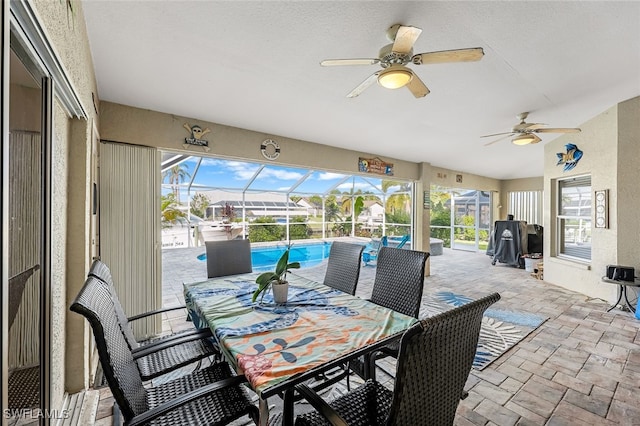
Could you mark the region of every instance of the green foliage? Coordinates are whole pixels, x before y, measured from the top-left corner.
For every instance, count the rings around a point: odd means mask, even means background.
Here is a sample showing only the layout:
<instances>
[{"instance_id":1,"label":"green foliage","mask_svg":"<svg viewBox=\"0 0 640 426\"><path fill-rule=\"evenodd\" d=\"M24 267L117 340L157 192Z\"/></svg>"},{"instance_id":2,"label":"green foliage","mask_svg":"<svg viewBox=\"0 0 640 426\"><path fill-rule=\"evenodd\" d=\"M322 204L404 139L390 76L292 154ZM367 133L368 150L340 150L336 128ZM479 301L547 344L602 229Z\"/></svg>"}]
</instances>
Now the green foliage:
<instances>
[{"instance_id":1,"label":"green foliage","mask_svg":"<svg viewBox=\"0 0 640 426\"><path fill-rule=\"evenodd\" d=\"M180 189L179 185L191 176L189 172L186 164L182 163L174 166L167 170L162 174L163 182L166 180L172 186L172 190L176 197L176 201L180 202Z\"/></svg>"},{"instance_id":2,"label":"green foliage","mask_svg":"<svg viewBox=\"0 0 640 426\"><path fill-rule=\"evenodd\" d=\"M337 202L335 195L330 195L325 201L325 219L327 222L331 222L335 221L339 218L340 214L340 208Z\"/></svg>"},{"instance_id":3,"label":"green foliage","mask_svg":"<svg viewBox=\"0 0 640 426\"><path fill-rule=\"evenodd\" d=\"M354 212L353 217L357 219L360 215L362 211L364 208L364 200L362 196L359 196L355 198L354 205Z\"/></svg>"},{"instance_id":4,"label":"green foliage","mask_svg":"<svg viewBox=\"0 0 640 426\"><path fill-rule=\"evenodd\" d=\"M249 239L253 242L280 241L284 239L286 230L284 226L276 224L275 220L271 217L265 216L264 217L260 217L254 220L249 228Z\"/></svg>"},{"instance_id":5,"label":"green foliage","mask_svg":"<svg viewBox=\"0 0 640 426\"><path fill-rule=\"evenodd\" d=\"M450 199L450 193L447 191L442 191L437 187L432 187L430 193L430 201L431 209L430 213L431 237L443 240L443 246L449 248L451 247L451 236L450 232L451 220L451 208L445 206L446 202ZM432 226L445 226L448 228L435 228Z\"/></svg>"},{"instance_id":6,"label":"green foliage","mask_svg":"<svg viewBox=\"0 0 640 426\"><path fill-rule=\"evenodd\" d=\"M310 197L309 196L309 201L315 208L320 209L322 208L322 197L321 197L318 195L314 195Z\"/></svg>"},{"instance_id":7,"label":"green foliage","mask_svg":"<svg viewBox=\"0 0 640 426\"><path fill-rule=\"evenodd\" d=\"M196 193L192 198L190 208L191 213L201 218L205 219L206 214L206 210L210 203L210 199L206 195L202 193Z\"/></svg>"},{"instance_id":8,"label":"green foliage","mask_svg":"<svg viewBox=\"0 0 640 426\"><path fill-rule=\"evenodd\" d=\"M304 216L292 216L289 227L289 234L291 240L302 239L309 239L312 233L312 229L305 223L306 219Z\"/></svg>"},{"instance_id":9,"label":"green foliage","mask_svg":"<svg viewBox=\"0 0 640 426\"><path fill-rule=\"evenodd\" d=\"M456 228L455 236L456 240L471 241L475 241L475 228ZM475 218L469 215L465 215L458 218L456 224L470 227L474 227L475 223Z\"/></svg>"},{"instance_id":10,"label":"green foliage","mask_svg":"<svg viewBox=\"0 0 640 426\"><path fill-rule=\"evenodd\" d=\"M275 284L281 284L286 283L286 274L292 269L300 269L300 262L289 262L290 244L285 251L284 251L276 265L275 271L264 272L256 278L257 288L254 292L252 298L252 302L255 302L258 296L262 293L263 297L270 285Z\"/></svg>"},{"instance_id":11,"label":"green foliage","mask_svg":"<svg viewBox=\"0 0 640 426\"><path fill-rule=\"evenodd\" d=\"M435 238L443 240L443 247L450 248L451 248L451 244L450 229L448 228L431 228L430 236L431 238Z\"/></svg>"},{"instance_id":12,"label":"green foliage","mask_svg":"<svg viewBox=\"0 0 640 426\"><path fill-rule=\"evenodd\" d=\"M186 217L186 213L179 209L179 205L176 199L176 193L169 193L161 196L161 224L163 228L169 227L180 221Z\"/></svg>"}]
</instances>

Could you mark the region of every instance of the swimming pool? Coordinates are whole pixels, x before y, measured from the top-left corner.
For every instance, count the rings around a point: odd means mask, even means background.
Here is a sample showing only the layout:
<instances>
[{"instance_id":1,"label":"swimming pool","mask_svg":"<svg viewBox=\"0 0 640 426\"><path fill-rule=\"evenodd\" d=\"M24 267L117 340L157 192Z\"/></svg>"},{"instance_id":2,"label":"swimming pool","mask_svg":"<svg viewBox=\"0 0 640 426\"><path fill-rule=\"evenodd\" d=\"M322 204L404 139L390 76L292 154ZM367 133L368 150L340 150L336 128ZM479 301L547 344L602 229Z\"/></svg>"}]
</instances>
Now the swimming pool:
<instances>
[{"instance_id":1,"label":"swimming pool","mask_svg":"<svg viewBox=\"0 0 640 426\"><path fill-rule=\"evenodd\" d=\"M329 256L331 242L320 242L308 244L293 244L291 248L289 262L297 261L301 263L301 267L304 268L318 265ZM274 269L280 257L287 247L283 243L276 246L271 246L251 247L252 266L254 271L266 271ZM197 256L199 260L206 260L206 253Z\"/></svg>"}]
</instances>

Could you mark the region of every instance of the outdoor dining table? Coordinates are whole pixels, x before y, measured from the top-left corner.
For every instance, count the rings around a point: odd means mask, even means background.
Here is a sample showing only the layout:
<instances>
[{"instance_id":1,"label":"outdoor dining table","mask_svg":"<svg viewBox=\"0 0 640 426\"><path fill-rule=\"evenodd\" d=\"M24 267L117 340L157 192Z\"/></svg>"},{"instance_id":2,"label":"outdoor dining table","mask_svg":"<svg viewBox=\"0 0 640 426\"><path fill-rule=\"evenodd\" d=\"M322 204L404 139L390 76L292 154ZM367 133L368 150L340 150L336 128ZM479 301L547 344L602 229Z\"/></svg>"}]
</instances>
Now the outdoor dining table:
<instances>
[{"instance_id":1,"label":"outdoor dining table","mask_svg":"<svg viewBox=\"0 0 640 426\"><path fill-rule=\"evenodd\" d=\"M239 373L245 375L250 386L259 396L260 422L265 425L268 417L267 398L279 394L283 397L283 424L292 424L294 386L357 357L366 355L400 338L403 332L416 322L415 318L401 314L358 297L347 294L295 274L288 274L289 294L287 304L275 304L270 293L252 303L252 294L256 288L255 279L259 273L252 273L210 279L206 281L184 284L185 301L194 325L199 328L209 327L226 359Z\"/></svg>"}]
</instances>

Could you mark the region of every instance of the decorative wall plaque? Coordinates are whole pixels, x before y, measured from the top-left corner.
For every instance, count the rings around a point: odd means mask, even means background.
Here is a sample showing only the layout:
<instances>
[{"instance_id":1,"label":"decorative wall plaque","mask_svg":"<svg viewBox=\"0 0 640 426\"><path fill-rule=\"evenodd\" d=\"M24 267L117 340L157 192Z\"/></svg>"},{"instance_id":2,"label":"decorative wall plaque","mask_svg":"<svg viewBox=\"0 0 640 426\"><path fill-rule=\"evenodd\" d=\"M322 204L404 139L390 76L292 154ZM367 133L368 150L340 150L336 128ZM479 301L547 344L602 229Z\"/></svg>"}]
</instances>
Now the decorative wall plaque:
<instances>
[{"instance_id":1,"label":"decorative wall plaque","mask_svg":"<svg viewBox=\"0 0 640 426\"><path fill-rule=\"evenodd\" d=\"M203 130L201 126L197 125L190 126L188 123L184 123L183 127L190 133L190 137L185 138L184 148L186 149L189 145L203 147L204 150L208 152L210 150L208 146L209 142L202 139L203 136L211 131L209 128Z\"/></svg>"},{"instance_id":2,"label":"decorative wall plaque","mask_svg":"<svg viewBox=\"0 0 640 426\"><path fill-rule=\"evenodd\" d=\"M360 157L358 164L358 169L360 172L389 175L393 177L393 164L382 161L381 159L377 157L368 159Z\"/></svg>"},{"instance_id":3,"label":"decorative wall plaque","mask_svg":"<svg viewBox=\"0 0 640 426\"><path fill-rule=\"evenodd\" d=\"M608 190L599 190L595 192L595 228L608 228Z\"/></svg>"},{"instance_id":4,"label":"decorative wall plaque","mask_svg":"<svg viewBox=\"0 0 640 426\"><path fill-rule=\"evenodd\" d=\"M563 165L563 173L573 169L578 163L583 156L583 152L576 145L572 143L565 144L566 153L556 153L558 160L556 165Z\"/></svg>"},{"instance_id":5,"label":"decorative wall plaque","mask_svg":"<svg viewBox=\"0 0 640 426\"><path fill-rule=\"evenodd\" d=\"M265 158L269 160L274 160L278 158L281 150L279 144L275 141L271 139L267 139L263 141L260 147L260 151Z\"/></svg>"}]
</instances>

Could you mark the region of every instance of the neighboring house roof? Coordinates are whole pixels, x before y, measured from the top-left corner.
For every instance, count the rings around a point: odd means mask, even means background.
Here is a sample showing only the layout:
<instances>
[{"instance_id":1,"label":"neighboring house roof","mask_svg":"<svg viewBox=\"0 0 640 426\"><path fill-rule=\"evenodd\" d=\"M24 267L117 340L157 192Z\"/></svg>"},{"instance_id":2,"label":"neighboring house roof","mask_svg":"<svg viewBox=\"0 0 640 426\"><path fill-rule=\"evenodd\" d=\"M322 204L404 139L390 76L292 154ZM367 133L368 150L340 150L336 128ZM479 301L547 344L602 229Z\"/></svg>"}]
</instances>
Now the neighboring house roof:
<instances>
[{"instance_id":1,"label":"neighboring house roof","mask_svg":"<svg viewBox=\"0 0 640 426\"><path fill-rule=\"evenodd\" d=\"M376 200L364 200L363 203L364 208L369 208L374 205L376 204L382 207L382 203L380 201Z\"/></svg>"}]
</instances>

